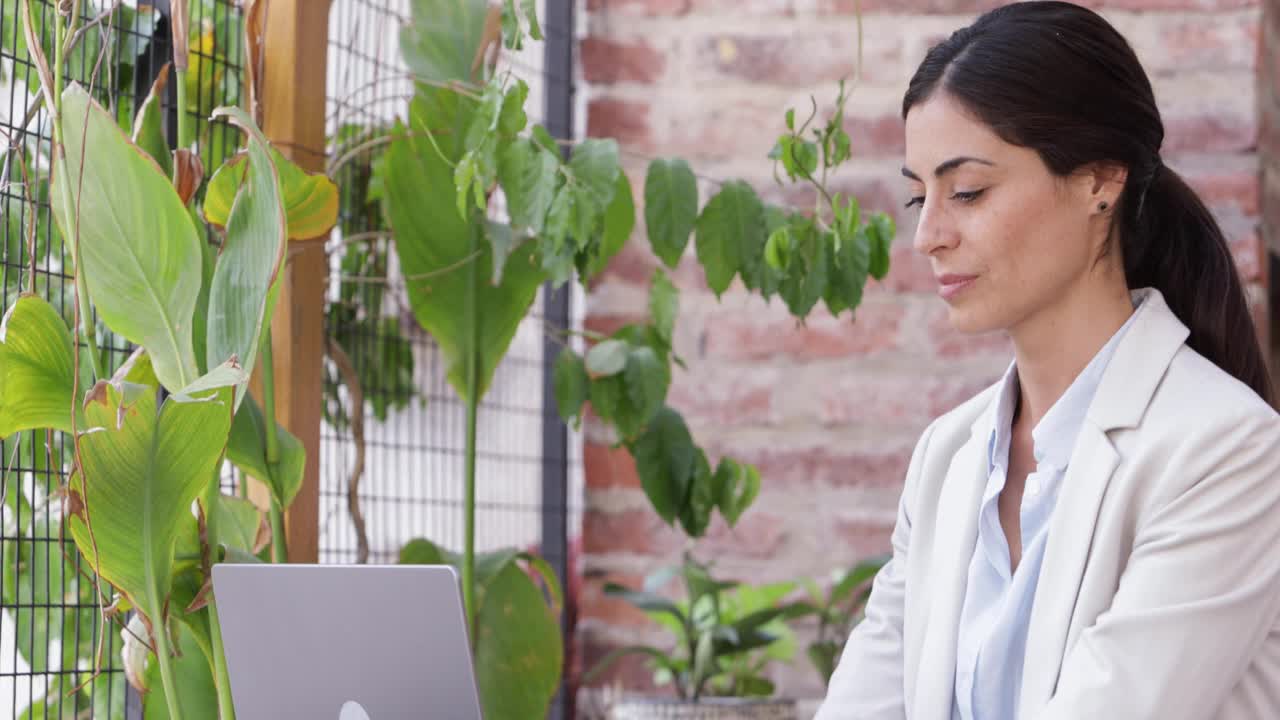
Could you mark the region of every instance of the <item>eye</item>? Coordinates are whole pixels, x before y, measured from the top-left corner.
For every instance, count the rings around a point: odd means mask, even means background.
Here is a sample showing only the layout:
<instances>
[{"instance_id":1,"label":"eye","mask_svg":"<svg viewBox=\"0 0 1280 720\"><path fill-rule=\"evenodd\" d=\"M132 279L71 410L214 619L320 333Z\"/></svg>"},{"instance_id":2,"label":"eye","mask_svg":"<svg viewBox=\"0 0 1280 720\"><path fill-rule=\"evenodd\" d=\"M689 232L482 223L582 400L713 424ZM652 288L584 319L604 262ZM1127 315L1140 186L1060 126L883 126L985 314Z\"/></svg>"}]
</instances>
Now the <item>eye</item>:
<instances>
[{"instance_id":1,"label":"eye","mask_svg":"<svg viewBox=\"0 0 1280 720\"><path fill-rule=\"evenodd\" d=\"M906 208L910 208L914 206L922 205L924 200L924 196L916 196L909 199L908 202L903 206Z\"/></svg>"},{"instance_id":2,"label":"eye","mask_svg":"<svg viewBox=\"0 0 1280 720\"><path fill-rule=\"evenodd\" d=\"M958 191L952 194L952 198L963 202L972 202L978 198L984 192L984 188L979 190L963 192Z\"/></svg>"}]
</instances>

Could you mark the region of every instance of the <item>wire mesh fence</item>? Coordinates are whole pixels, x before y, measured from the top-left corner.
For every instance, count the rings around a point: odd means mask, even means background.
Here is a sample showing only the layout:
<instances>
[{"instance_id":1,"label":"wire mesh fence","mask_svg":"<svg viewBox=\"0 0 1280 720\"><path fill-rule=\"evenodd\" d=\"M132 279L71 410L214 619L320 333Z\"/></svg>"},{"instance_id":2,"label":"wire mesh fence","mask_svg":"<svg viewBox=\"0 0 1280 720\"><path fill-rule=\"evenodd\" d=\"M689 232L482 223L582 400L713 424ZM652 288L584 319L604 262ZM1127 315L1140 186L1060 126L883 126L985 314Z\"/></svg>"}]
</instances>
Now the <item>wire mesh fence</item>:
<instances>
[{"instance_id":1,"label":"wire mesh fence","mask_svg":"<svg viewBox=\"0 0 1280 720\"><path fill-rule=\"evenodd\" d=\"M120 661L122 613L104 620L90 568L81 560L63 526L63 489L71 466L72 442L61 433L37 431L0 439L0 460L3 464L0 518L0 714L16 718L123 718L141 716L140 697L127 688ZM5 137L0 165L0 207L4 236L0 275L3 286L0 311L7 311L24 291L41 295L71 323L76 321L72 255L51 218L48 155L52 130L49 113L41 102L36 67L30 59L17 0L0 0L0 132ZM78 28L67 40L66 81L84 85L127 133L136 111L172 55L168 2L122 3L105 0L81 0ZM190 0L191 38L188 107L178 108L175 83L168 83L162 96L166 134L172 147L176 142L177 112L188 112L193 117L204 167L215 168L238 146L239 134L233 127L207 120L214 107L240 103L241 16L235 0ZM33 0L31 20L48 56L52 59L53 29L59 2ZM96 327L105 369L112 371L126 359L133 348L98 322Z\"/></svg>"},{"instance_id":2,"label":"wire mesh fence","mask_svg":"<svg viewBox=\"0 0 1280 720\"><path fill-rule=\"evenodd\" d=\"M391 240L379 211L374 170L378 147L356 150L404 114L414 87L399 56L397 35L408 14L408 0L333 0L330 18L328 110L329 162L342 193L342 219L331 246L331 284L326 313L332 359L327 361L321 455L321 562L394 562L400 545L414 537L428 537L448 547L461 547L464 409L445 381L441 353L412 317ZM62 494L71 465L72 443L61 434L41 431L0 438L4 474L0 518L0 713L17 718L140 718L142 702L126 685L120 662L122 615L103 617L92 577L63 531ZM539 551L555 565L563 582L569 578L570 542L580 527L581 465L578 444L557 417L549 389L554 347L544 325L575 326L569 288L543 293L522 325L479 411L478 550L512 546ZM5 139L0 191L5 237L0 267L5 312L23 291L44 296L72 325L76 319L72 259L50 215L48 157L51 129L20 23L19 0L0 0L0 127ZM85 84L125 131L172 54L168 4L81 0L79 31L68 54L67 80ZM239 133L228 125L206 121L214 107L241 103L241 14L237 0L189 0L192 15L188 108L178 108L172 81L161 95L166 135L176 145L177 112L192 115L204 166L210 172L238 147ZM561 138L572 135L572 7L554 1L546 20L547 44L503 57L531 85L529 108L546 108L529 114ZM99 345L108 372L123 363L133 348L97 322ZM51 47L56 1L32 0L34 26ZM348 498L357 462L364 532L358 534ZM353 388L364 395L355 411ZM559 701L552 717L564 716Z\"/></svg>"},{"instance_id":3,"label":"wire mesh fence","mask_svg":"<svg viewBox=\"0 0 1280 720\"><path fill-rule=\"evenodd\" d=\"M340 222L331 242L327 330L331 342L326 362L325 419L321 436L320 561L329 563L394 562L405 541L421 536L454 550L462 549L466 408L446 381L446 359L414 318L388 227L379 209L376 164L383 148L376 140L405 118L415 86L400 55L398 33L410 15L410 0L333 0L329 21L327 123L329 163L341 193ZM559 419L549 387L557 345L548 341L547 326L574 326L569 286L555 292L545 287L522 324L479 409L477 440L477 552L509 547L539 551L558 571L563 584L570 576L570 538L578 536L582 477L579 444ZM505 53L499 61L529 83L529 123L541 123L562 139L573 135L572 3L553 0L538 7L548 42ZM558 699L551 717L563 717L568 708ZM353 409L353 394L362 396L362 409Z\"/></svg>"}]
</instances>

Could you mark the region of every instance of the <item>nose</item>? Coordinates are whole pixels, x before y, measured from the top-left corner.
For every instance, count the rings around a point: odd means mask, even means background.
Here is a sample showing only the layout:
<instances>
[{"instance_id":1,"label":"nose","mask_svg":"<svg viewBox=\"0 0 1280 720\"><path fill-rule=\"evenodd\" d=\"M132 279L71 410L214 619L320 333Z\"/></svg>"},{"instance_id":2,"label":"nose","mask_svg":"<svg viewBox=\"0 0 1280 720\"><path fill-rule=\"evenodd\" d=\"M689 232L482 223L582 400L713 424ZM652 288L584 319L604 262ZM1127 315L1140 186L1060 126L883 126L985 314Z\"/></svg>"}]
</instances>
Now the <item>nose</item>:
<instances>
[{"instance_id":1,"label":"nose","mask_svg":"<svg viewBox=\"0 0 1280 720\"><path fill-rule=\"evenodd\" d=\"M951 226L943 209L932 205L927 200L922 207L913 242L914 249L919 253L926 256L931 256L939 250L954 248L958 243L959 235L955 228Z\"/></svg>"}]
</instances>

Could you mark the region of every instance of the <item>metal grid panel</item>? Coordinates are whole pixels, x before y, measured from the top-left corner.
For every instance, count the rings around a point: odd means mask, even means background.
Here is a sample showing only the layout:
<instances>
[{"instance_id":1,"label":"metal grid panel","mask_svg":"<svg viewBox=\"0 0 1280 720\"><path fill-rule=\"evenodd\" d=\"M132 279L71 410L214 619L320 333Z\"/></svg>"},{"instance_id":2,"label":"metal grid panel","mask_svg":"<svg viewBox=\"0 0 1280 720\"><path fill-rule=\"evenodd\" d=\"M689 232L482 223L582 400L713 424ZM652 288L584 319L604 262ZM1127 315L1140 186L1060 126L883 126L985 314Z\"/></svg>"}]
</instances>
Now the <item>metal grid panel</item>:
<instances>
[{"instance_id":1,"label":"metal grid panel","mask_svg":"<svg viewBox=\"0 0 1280 720\"><path fill-rule=\"evenodd\" d=\"M335 178L343 195L342 215L331 252L329 335L340 340L359 375L367 408L363 427L366 451L358 496L369 534L370 562L394 562L400 545L420 535L455 548L461 548L465 409L445 380L444 358L413 318L391 243L375 202L367 202L367 181L381 147L372 147L343 164ZM481 551L507 546L534 547L541 542L543 513L565 513L567 508L545 506L542 493L543 466L568 463L563 451L550 457L543 449L544 424L556 411L543 403L543 381L550 362L544 351L543 298L540 294L533 313L522 324L479 412L477 475L477 548ZM414 87L400 56L397 33L410 14L409 0L335 0L331 9L327 117L331 161L359 143L351 137L368 138L404 116ZM351 399L332 361L327 364L326 415L330 420L321 431L321 562L355 562L357 549L356 530L346 507L349 476L356 459L351 426L341 415ZM541 44L531 43L524 52L504 59L530 84L530 122L540 122L549 88L569 81L570 67L544 70ZM548 27L546 32L564 35L572 29Z\"/></svg>"},{"instance_id":2,"label":"metal grid panel","mask_svg":"<svg viewBox=\"0 0 1280 720\"><path fill-rule=\"evenodd\" d=\"M91 717L106 719L141 716L138 696L127 691L120 665L122 617L102 625L89 567L83 567L69 537L63 543L61 489L71 465L72 445L61 433L37 432L0 440L4 500L0 504L0 569L0 716L7 707L11 717L52 718ZM71 257L53 225L47 192L50 115L37 103L35 69L17 43L21 32L17 0L0 0L0 131L4 136L4 158L0 172L0 211L3 217L4 243L0 257L0 311L7 311L20 293L33 291L48 300L72 324L75 312ZM111 2L86 0L80 3L84 32L79 51L68 55L67 79L91 87L95 98L128 129L135 108L146 97L156 73L172 56L166 1L140 11L132 1L110 15ZM191 20L202 41L192 45L190 74L203 79L188 99L205 165L211 171L239 142L238 131L222 123L210 125L206 120L214 106L239 103L241 28L235 0L191 0ZM108 372L123 362L133 348L99 324L97 332ZM176 139L176 85L171 81L163 105L171 145ZM52 23L56 4L48 0L33 0L36 24ZM102 638L99 675L94 673L95 645ZM34 248L25 235L34 220Z\"/></svg>"}]
</instances>

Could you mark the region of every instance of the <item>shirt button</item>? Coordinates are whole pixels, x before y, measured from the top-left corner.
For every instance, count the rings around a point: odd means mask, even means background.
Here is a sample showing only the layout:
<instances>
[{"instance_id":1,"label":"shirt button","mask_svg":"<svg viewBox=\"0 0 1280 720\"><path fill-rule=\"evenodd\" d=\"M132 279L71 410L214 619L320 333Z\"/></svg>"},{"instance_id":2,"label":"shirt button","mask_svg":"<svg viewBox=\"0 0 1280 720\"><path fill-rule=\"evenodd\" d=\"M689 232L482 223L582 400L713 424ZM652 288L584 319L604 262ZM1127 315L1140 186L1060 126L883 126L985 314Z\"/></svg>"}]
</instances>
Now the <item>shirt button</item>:
<instances>
[{"instance_id":1,"label":"shirt button","mask_svg":"<svg viewBox=\"0 0 1280 720\"><path fill-rule=\"evenodd\" d=\"M1039 477L1033 474L1029 476L1026 481L1025 493L1030 497L1035 497L1042 491L1042 483Z\"/></svg>"}]
</instances>

